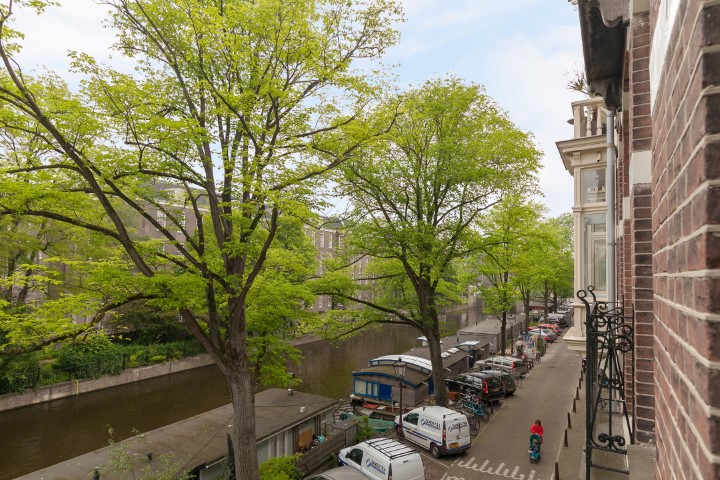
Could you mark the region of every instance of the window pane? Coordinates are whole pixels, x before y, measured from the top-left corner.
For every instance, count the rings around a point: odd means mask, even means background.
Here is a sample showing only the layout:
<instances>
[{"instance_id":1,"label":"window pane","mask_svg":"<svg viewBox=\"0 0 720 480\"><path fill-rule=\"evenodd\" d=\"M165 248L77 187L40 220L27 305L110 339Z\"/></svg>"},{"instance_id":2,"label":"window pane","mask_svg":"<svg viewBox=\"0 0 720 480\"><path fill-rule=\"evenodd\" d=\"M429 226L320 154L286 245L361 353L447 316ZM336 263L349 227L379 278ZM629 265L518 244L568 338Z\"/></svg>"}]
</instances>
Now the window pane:
<instances>
[{"instance_id":1,"label":"window pane","mask_svg":"<svg viewBox=\"0 0 720 480\"><path fill-rule=\"evenodd\" d=\"M585 243L584 260L585 274L584 276L585 286L593 285L596 292L604 292L607 287L607 246L605 214L585 215L584 224L584 236Z\"/></svg>"},{"instance_id":2,"label":"window pane","mask_svg":"<svg viewBox=\"0 0 720 480\"><path fill-rule=\"evenodd\" d=\"M583 203L605 202L606 198L605 187L605 169L603 168L584 170L582 177L583 199Z\"/></svg>"}]
</instances>

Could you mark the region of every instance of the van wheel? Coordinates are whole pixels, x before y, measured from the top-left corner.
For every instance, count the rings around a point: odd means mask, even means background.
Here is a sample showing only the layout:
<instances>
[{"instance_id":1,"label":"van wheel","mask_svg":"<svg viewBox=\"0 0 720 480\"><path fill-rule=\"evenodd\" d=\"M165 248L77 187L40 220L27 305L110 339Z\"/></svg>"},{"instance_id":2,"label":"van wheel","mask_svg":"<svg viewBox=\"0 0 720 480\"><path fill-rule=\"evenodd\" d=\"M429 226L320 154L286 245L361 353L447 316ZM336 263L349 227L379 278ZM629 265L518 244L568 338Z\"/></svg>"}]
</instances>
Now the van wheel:
<instances>
[{"instance_id":1,"label":"van wheel","mask_svg":"<svg viewBox=\"0 0 720 480\"><path fill-rule=\"evenodd\" d=\"M434 458L439 458L441 457L441 453L440 449L436 444L432 443L430 447L430 452Z\"/></svg>"}]
</instances>

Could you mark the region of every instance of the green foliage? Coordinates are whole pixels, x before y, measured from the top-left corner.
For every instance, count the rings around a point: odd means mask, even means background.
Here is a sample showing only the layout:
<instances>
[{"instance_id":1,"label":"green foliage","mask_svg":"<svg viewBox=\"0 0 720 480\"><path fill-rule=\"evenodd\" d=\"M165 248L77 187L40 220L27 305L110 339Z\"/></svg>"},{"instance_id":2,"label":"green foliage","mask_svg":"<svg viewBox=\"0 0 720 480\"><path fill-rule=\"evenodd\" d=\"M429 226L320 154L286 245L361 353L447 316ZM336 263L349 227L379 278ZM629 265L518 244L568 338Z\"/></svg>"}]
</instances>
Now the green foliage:
<instances>
[{"instance_id":1,"label":"green foliage","mask_svg":"<svg viewBox=\"0 0 720 480\"><path fill-rule=\"evenodd\" d=\"M220 2L148 0L141 2L108 0L109 24L117 31L117 53L135 68L132 75L117 72L80 53L71 53L74 72L83 76L79 92L71 92L61 77L51 74L35 78L21 71L14 57L21 35L11 30L12 14L0 24L0 54L5 59L0 77L0 116L4 145L13 152L0 158L0 215L51 220L99 241L97 249L80 249L81 259L66 251L56 252L60 270L76 277L69 286L66 281L36 309L22 315L6 311L0 320L5 352L21 353L85 334L122 307L141 300L154 309L180 314L181 320L234 382L243 377L251 392L232 391L236 411L244 410L257 382L283 378L288 358L297 355L288 343L312 296L302 282L314 272L313 251L299 235L312 207L321 204L328 173L376 137L388 123L370 122L364 112L382 95L380 70L364 76L352 64L362 58L364 70L399 38L394 24L403 18L400 5L392 0L229 0ZM253 438L234 438L239 469L255 480L258 471ZM82 327L70 321L74 315L90 318ZM25 0L41 11L43 0ZM236 420L252 427L252 416Z\"/></svg>"},{"instance_id":2,"label":"green foliage","mask_svg":"<svg viewBox=\"0 0 720 480\"><path fill-rule=\"evenodd\" d=\"M68 343L57 348L23 355L0 356L0 394L18 392L40 386L64 382L72 379L93 378L103 375L119 373L121 368L130 368L179 359L204 352L202 348L195 340L152 345L109 343L109 339L90 337L88 344L76 343Z\"/></svg>"},{"instance_id":3,"label":"green foliage","mask_svg":"<svg viewBox=\"0 0 720 480\"><path fill-rule=\"evenodd\" d=\"M361 442L369 439L374 436L375 432L369 423L369 418L366 416L362 416L359 422L358 427L358 431L355 438L357 442Z\"/></svg>"},{"instance_id":4,"label":"green foliage","mask_svg":"<svg viewBox=\"0 0 720 480\"><path fill-rule=\"evenodd\" d=\"M302 473L298 466L298 460L301 454L296 454L289 457L276 457L269 459L261 464L259 468L259 474L260 480L298 480L302 478Z\"/></svg>"},{"instance_id":5,"label":"green foliage","mask_svg":"<svg viewBox=\"0 0 720 480\"><path fill-rule=\"evenodd\" d=\"M0 394L22 391L37 386L41 367L39 361L39 354L28 355L15 357L0 357Z\"/></svg>"},{"instance_id":6,"label":"green foliage","mask_svg":"<svg viewBox=\"0 0 720 480\"><path fill-rule=\"evenodd\" d=\"M505 196L521 191L535 192L540 155L529 134L517 128L480 86L450 78L432 81L388 99L375 110L372 121L393 127L341 167L336 178L339 193L352 200L352 213L345 238L345 267L337 267L352 278L358 258L370 258L364 277L371 280L352 286L335 274L313 284L316 292L340 297L380 312L379 321L410 324L429 339L434 380L443 404L445 395L439 341L442 335L439 319L441 308L457 299L465 290L467 277L460 275L458 262L479 248L479 237L473 227L480 214ZM347 330L360 328L354 323Z\"/></svg>"},{"instance_id":7,"label":"green foliage","mask_svg":"<svg viewBox=\"0 0 720 480\"><path fill-rule=\"evenodd\" d=\"M542 206L518 195L511 195L504 198L487 213L478 219L477 226L483 234L483 238L480 251L469 259L467 268L481 276L479 289L483 297L484 312L498 314L502 321L502 331L505 331L506 315L516 304L522 291L522 282L526 280L528 266L542 260L533 256L532 246L541 240L537 235L537 226L544 210Z\"/></svg>"},{"instance_id":8,"label":"green foliage","mask_svg":"<svg viewBox=\"0 0 720 480\"><path fill-rule=\"evenodd\" d=\"M58 360L55 366L56 370L67 374L74 378L97 378L104 375L111 375L120 373L123 368L123 358L121 349L112 343L107 337L100 335L89 337L86 341L71 344L62 349L58 356Z\"/></svg>"}]
</instances>

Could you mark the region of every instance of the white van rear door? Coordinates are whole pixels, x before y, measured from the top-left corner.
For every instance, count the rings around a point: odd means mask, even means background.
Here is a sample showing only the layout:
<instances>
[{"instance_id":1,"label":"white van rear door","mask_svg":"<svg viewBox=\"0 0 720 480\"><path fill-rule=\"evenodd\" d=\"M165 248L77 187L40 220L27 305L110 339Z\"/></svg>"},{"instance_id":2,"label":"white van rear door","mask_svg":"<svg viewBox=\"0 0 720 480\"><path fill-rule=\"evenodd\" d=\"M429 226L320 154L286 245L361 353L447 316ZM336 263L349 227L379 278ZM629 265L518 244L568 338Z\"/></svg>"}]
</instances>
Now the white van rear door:
<instances>
[{"instance_id":1,"label":"white van rear door","mask_svg":"<svg viewBox=\"0 0 720 480\"><path fill-rule=\"evenodd\" d=\"M424 469L424 465L420 456L418 454L415 459L402 463L397 463L393 465L393 480L397 479L400 480L425 480Z\"/></svg>"},{"instance_id":2,"label":"white van rear door","mask_svg":"<svg viewBox=\"0 0 720 480\"><path fill-rule=\"evenodd\" d=\"M446 436L446 447L449 449L456 449L471 444L469 424L466 417L463 415L459 414L445 420Z\"/></svg>"}]
</instances>

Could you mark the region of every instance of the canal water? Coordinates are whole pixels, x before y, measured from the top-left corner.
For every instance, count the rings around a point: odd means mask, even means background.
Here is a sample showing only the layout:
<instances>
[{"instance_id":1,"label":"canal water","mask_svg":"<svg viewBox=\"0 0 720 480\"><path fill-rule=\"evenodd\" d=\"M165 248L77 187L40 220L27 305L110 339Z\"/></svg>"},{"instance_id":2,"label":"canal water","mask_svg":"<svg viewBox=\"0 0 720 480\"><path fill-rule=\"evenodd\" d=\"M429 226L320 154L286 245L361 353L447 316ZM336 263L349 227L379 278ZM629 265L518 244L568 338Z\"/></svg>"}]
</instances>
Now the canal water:
<instances>
[{"instance_id":1,"label":"canal water","mask_svg":"<svg viewBox=\"0 0 720 480\"><path fill-rule=\"evenodd\" d=\"M136 432L149 431L219 407L230 402L230 394L224 378L215 365L174 374L0 413L0 480L9 480L42 468L105 446L110 439L109 428L113 429L115 442L130 437ZM418 332L414 328L403 326L387 326L380 329L369 330L342 342L317 341L298 346L304 358L300 365L290 365L289 369L303 382L296 390L335 398L346 398L352 390L351 372L366 367L368 360L379 356L404 352L417 345ZM480 314L476 307L456 309L447 314L448 334L452 334L457 329L476 321Z\"/></svg>"}]
</instances>

